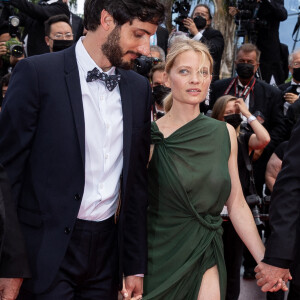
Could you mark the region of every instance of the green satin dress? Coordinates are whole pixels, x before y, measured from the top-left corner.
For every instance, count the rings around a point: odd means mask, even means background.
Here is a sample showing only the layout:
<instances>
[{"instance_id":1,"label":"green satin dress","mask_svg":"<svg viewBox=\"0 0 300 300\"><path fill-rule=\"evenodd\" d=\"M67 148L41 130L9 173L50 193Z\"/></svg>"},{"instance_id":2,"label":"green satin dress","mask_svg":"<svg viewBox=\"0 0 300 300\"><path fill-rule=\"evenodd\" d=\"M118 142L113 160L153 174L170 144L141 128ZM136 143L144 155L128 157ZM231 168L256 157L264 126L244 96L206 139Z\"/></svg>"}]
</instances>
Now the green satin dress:
<instances>
[{"instance_id":1,"label":"green satin dress","mask_svg":"<svg viewBox=\"0 0 300 300\"><path fill-rule=\"evenodd\" d=\"M230 137L225 123L200 114L198 117L183 126L165 139L155 123L152 123L151 135L154 151L149 166L149 190L148 227L148 272L144 279L144 293L143 300L153 299L158 300L197 300L202 278L206 270L217 264L220 281L221 299L225 298L226 280L226 272L223 254L222 232L220 212L229 196L231 188L231 183L228 168L228 161L230 153Z\"/></svg>"}]
</instances>

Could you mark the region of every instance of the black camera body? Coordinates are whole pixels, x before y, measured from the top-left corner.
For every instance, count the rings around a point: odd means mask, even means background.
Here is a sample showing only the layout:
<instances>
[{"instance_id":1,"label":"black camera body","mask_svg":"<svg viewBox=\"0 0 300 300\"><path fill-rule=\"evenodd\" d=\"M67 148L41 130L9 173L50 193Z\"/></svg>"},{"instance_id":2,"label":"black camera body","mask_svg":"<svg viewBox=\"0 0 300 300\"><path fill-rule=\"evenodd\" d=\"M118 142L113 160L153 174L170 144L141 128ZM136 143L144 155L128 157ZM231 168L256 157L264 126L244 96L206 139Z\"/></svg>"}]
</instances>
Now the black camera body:
<instances>
[{"instance_id":1,"label":"black camera body","mask_svg":"<svg viewBox=\"0 0 300 300\"><path fill-rule=\"evenodd\" d=\"M261 20L258 18L258 14L260 7L261 3L254 0L238 0L236 1L231 1L229 6L234 6L239 10L235 18L237 25L238 23L237 34L238 37L243 37L248 36L248 41L256 45L257 35L257 28L267 28L267 20Z\"/></svg>"},{"instance_id":2,"label":"black camera body","mask_svg":"<svg viewBox=\"0 0 300 300\"><path fill-rule=\"evenodd\" d=\"M140 57L134 60L134 66L133 70L143 76L148 77L150 71L154 65L155 65L162 61L158 58L154 57L140 56Z\"/></svg>"},{"instance_id":3,"label":"black camera body","mask_svg":"<svg viewBox=\"0 0 300 300\"><path fill-rule=\"evenodd\" d=\"M262 220L268 220L269 216L268 214L269 212L270 199L271 197L270 196L266 196L263 198L260 197L256 194L251 194L245 197L246 201L250 208L256 225L258 226L262 226L263 224Z\"/></svg>"},{"instance_id":4,"label":"black camera body","mask_svg":"<svg viewBox=\"0 0 300 300\"><path fill-rule=\"evenodd\" d=\"M190 10L191 6L188 0L182 0L184 1L177 0L179 1L174 2L172 10L173 13L177 13L179 14L177 18L173 21L179 26L178 29L178 30L184 32L188 32L188 30L183 24L183 20L187 18L189 15Z\"/></svg>"}]
</instances>

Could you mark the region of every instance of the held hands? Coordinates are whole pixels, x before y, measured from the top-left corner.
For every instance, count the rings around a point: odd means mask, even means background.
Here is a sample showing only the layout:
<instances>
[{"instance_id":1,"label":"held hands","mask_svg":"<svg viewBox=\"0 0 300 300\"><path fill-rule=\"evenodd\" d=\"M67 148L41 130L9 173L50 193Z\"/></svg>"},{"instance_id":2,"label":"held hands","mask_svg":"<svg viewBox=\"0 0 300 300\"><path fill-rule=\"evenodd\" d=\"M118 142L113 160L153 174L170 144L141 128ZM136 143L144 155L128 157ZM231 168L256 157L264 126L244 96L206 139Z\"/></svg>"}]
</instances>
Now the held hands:
<instances>
[{"instance_id":1,"label":"held hands","mask_svg":"<svg viewBox=\"0 0 300 300\"><path fill-rule=\"evenodd\" d=\"M199 31L196 26L193 20L194 19L188 18L184 19L183 22L184 26L188 29L193 36L195 36Z\"/></svg>"},{"instance_id":2,"label":"held hands","mask_svg":"<svg viewBox=\"0 0 300 300\"><path fill-rule=\"evenodd\" d=\"M3 300L15 300L17 297L19 293L19 290L23 281L23 279L21 278L0 278L0 299Z\"/></svg>"},{"instance_id":3,"label":"held hands","mask_svg":"<svg viewBox=\"0 0 300 300\"><path fill-rule=\"evenodd\" d=\"M285 101L286 101L291 104L292 104L299 99L299 96L295 95L297 94L291 93L285 93L284 97Z\"/></svg>"},{"instance_id":4,"label":"held hands","mask_svg":"<svg viewBox=\"0 0 300 300\"><path fill-rule=\"evenodd\" d=\"M143 277L133 276L128 276L124 278L123 283L123 288L121 292L122 296L123 296L123 300L138 300L142 299L143 289Z\"/></svg>"},{"instance_id":5,"label":"held hands","mask_svg":"<svg viewBox=\"0 0 300 300\"><path fill-rule=\"evenodd\" d=\"M281 289L286 292L288 289L286 285L287 281L292 279L292 277L288 269L279 268L262 262L261 262L256 266L255 271L256 273L257 285L260 286L262 291L265 292L269 291L270 292L275 292Z\"/></svg>"}]
</instances>

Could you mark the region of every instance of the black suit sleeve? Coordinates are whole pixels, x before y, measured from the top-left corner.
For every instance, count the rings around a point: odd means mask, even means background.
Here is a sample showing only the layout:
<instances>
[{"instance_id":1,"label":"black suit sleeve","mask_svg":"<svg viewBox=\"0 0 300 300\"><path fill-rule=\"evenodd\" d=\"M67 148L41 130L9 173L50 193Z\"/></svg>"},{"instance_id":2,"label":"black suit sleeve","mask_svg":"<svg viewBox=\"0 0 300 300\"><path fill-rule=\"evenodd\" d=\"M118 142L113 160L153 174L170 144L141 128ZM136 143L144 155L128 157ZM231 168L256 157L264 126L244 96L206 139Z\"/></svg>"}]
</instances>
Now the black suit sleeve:
<instances>
[{"instance_id":1,"label":"black suit sleeve","mask_svg":"<svg viewBox=\"0 0 300 300\"><path fill-rule=\"evenodd\" d=\"M210 53L212 56L214 60L214 61L221 60L222 55L224 48L224 40L223 36L220 31L210 28L210 30L209 31L205 30L201 39L201 42L205 43L208 46Z\"/></svg>"},{"instance_id":2,"label":"black suit sleeve","mask_svg":"<svg viewBox=\"0 0 300 300\"><path fill-rule=\"evenodd\" d=\"M25 14L33 19L43 22L47 20L50 17L54 15L63 14L67 15L69 17L70 14L68 6L60 0L56 2L50 4L42 5L35 4L30 2L26 0L11 0L11 5L19 9L21 13Z\"/></svg>"},{"instance_id":3,"label":"black suit sleeve","mask_svg":"<svg viewBox=\"0 0 300 300\"><path fill-rule=\"evenodd\" d=\"M132 133L136 143L131 145L135 148L135 157L132 157L133 161L131 166L135 171L130 192L130 197L127 202L125 209L124 248L124 275L126 276L140 274L145 274L147 271L147 246L146 217L147 213L148 197L147 164L148 164L150 148L150 131L151 121L150 117L151 99L151 91L149 81L145 78L146 83L144 86L147 93L146 99L147 107L144 113L144 126L136 132Z\"/></svg>"},{"instance_id":4,"label":"black suit sleeve","mask_svg":"<svg viewBox=\"0 0 300 300\"><path fill-rule=\"evenodd\" d=\"M267 128L269 132L271 139L270 143L268 145L265 150L269 151L271 156L271 154L275 149L277 145L278 145L283 141L284 141L287 135L287 129L285 125L284 117L283 112L283 103L282 94L279 90L275 90L272 92L271 99L270 97L271 102L269 108L271 112L270 114L271 118L270 119L270 123Z\"/></svg>"},{"instance_id":5,"label":"black suit sleeve","mask_svg":"<svg viewBox=\"0 0 300 300\"><path fill-rule=\"evenodd\" d=\"M278 21L283 21L287 19L287 11L284 6L284 0L273 0L267 1L269 0L263 0L262 2L262 6L260 7L260 11L262 11L262 14L266 14L270 17L277 20Z\"/></svg>"},{"instance_id":6,"label":"black suit sleeve","mask_svg":"<svg viewBox=\"0 0 300 300\"><path fill-rule=\"evenodd\" d=\"M11 198L9 185L7 177L2 166L0 164L0 200L1 204L4 204L4 220L4 233L2 241L2 250L0 258L0 278L26 278L30 277L30 273L28 261L25 246L25 244L18 221L18 220L14 203Z\"/></svg>"},{"instance_id":7,"label":"black suit sleeve","mask_svg":"<svg viewBox=\"0 0 300 300\"><path fill-rule=\"evenodd\" d=\"M286 262L286 264L281 266L282 267L288 268L293 259L296 252L294 251L300 251L295 246L297 238L297 230L299 230L300 202L300 155L300 122L298 121L293 132L283 161L282 168L277 178L271 198L270 213L270 223L271 233L267 243L265 256L266 262L277 261Z\"/></svg>"}]
</instances>

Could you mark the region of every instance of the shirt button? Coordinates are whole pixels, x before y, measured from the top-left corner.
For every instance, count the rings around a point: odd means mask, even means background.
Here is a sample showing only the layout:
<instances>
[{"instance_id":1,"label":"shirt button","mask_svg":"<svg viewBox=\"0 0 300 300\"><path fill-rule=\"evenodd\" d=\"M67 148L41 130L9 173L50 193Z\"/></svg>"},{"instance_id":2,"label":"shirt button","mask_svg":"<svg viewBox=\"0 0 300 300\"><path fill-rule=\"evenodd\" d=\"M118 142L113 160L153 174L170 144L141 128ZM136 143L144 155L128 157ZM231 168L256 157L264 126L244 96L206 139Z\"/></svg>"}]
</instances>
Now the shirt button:
<instances>
[{"instance_id":1,"label":"shirt button","mask_svg":"<svg viewBox=\"0 0 300 300\"><path fill-rule=\"evenodd\" d=\"M110 154L105 154L105 159L108 159L109 155Z\"/></svg>"},{"instance_id":2,"label":"shirt button","mask_svg":"<svg viewBox=\"0 0 300 300\"><path fill-rule=\"evenodd\" d=\"M74 197L76 201L82 200L81 199L81 197L78 193L74 195L76 196Z\"/></svg>"},{"instance_id":3,"label":"shirt button","mask_svg":"<svg viewBox=\"0 0 300 300\"><path fill-rule=\"evenodd\" d=\"M68 227L65 227L64 233L67 234L69 234L71 231L72 230Z\"/></svg>"}]
</instances>

